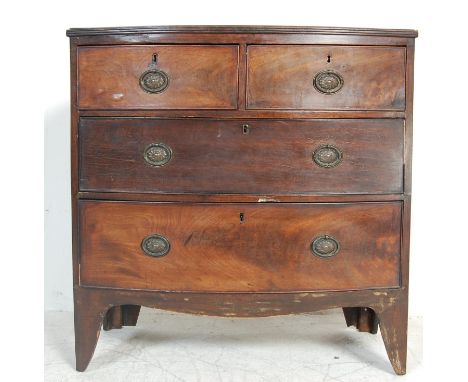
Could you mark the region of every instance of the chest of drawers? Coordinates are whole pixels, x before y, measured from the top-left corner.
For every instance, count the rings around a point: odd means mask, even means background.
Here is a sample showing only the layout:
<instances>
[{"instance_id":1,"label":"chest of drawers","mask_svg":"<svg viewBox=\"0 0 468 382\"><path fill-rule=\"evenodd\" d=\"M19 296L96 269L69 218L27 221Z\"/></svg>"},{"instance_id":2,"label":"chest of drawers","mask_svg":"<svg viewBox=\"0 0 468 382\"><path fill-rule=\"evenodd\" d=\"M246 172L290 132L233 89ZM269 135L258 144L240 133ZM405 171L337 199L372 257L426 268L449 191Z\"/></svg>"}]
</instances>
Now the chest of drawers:
<instances>
[{"instance_id":1,"label":"chest of drawers","mask_svg":"<svg viewBox=\"0 0 468 382\"><path fill-rule=\"evenodd\" d=\"M295 314L342 307L347 325L375 334L379 328L395 373L405 374L408 294L414 39L417 31L312 27L176 26L160 27L70 29L71 65L71 144L76 370L84 371L92 357L100 331L136 325L140 306L197 314L237 317Z\"/></svg>"}]
</instances>

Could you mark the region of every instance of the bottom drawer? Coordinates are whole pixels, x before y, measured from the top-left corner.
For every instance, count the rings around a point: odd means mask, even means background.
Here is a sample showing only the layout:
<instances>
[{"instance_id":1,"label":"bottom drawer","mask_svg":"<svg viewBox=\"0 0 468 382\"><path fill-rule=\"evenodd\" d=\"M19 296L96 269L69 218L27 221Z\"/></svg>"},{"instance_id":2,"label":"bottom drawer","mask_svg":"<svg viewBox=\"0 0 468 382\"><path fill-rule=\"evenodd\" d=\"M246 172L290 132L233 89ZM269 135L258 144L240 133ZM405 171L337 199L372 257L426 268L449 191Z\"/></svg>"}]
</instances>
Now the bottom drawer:
<instances>
[{"instance_id":1,"label":"bottom drawer","mask_svg":"<svg viewBox=\"0 0 468 382\"><path fill-rule=\"evenodd\" d=\"M133 289L145 289L171 291L209 291L228 292L342 290L387 287L397 287L400 283L400 230L401 202L371 203L300 204L208 204L113 202L80 201L80 285Z\"/></svg>"}]
</instances>

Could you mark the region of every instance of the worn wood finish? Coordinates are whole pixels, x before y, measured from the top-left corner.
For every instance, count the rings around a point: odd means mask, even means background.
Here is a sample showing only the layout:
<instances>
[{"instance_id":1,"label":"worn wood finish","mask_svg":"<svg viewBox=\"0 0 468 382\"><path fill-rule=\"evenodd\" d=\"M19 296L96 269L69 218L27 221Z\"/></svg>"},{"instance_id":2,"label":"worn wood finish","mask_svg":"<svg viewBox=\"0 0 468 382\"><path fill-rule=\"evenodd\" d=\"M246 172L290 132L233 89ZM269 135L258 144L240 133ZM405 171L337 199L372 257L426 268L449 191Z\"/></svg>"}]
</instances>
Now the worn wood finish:
<instances>
[{"instance_id":1,"label":"worn wood finish","mask_svg":"<svg viewBox=\"0 0 468 382\"><path fill-rule=\"evenodd\" d=\"M78 100L80 108L97 109L237 109L238 68L238 46L230 45L197 46L183 45L144 45L136 46L79 47L78 52L78 78L80 85L78 91ZM139 79L152 62L153 54L157 54L157 68L165 72L169 78L169 84L163 92L156 94L147 93L140 87Z\"/></svg>"},{"instance_id":2,"label":"worn wood finish","mask_svg":"<svg viewBox=\"0 0 468 382\"><path fill-rule=\"evenodd\" d=\"M89 119L80 119L80 190L102 192L215 193L254 193L273 194L283 192L294 194L337 193L365 193L384 194L401 192L403 185L403 120L349 120L283 121L259 120L236 122L219 120ZM314 150L325 144L335 145L343 154L343 160L334 168L322 168L313 161ZM146 146L162 142L172 148L172 159L163 167L149 166L143 156ZM242 130L244 125L248 125L247 131Z\"/></svg>"},{"instance_id":3,"label":"worn wood finish","mask_svg":"<svg viewBox=\"0 0 468 382\"><path fill-rule=\"evenodd\" d=\"M364 119L375 118L405 118L405 113L402 111L396 111L362 110L357 111L343 110L240 110L171 110L169 117L167 110L127 110L123 114L121 110L80 110L80 116L85 117L145 117L156 118L185 118L189 119L200 118L206 118L210 119L215 118L224 119L239 120L254 119L258 118L265 119L339 119L360 118ZM239 99L239 108L243 106Z\"/></svg>"},{"instance_id":4,"label":"worn wood finish","mask_svg":"<svg viewBox=\"0 0 468 382\"><path fill-rule=\"evenodd\" d=\"M389 358L396 374L401 375L406 374L407 346L408 310L408 303L407 296L403 296L398 302L398 304L394 304L387 307L378 313L379 319L379 324L384 344ZM407 288L403 291L407 292Z\"/></svg>"},{"instance_id":5,"label":"worn wood finish","mask_svg":"<svg viewBox=\"0 0 468 382\"><path fill-rule=\"evenodd\" d=\"M398 287L400 278L400 203L332 204L295 204L285 205L247 204L146 204L82 201L80 205L81 237L81 285L176 291L226 291L252 292L334 290ZM141 249L141 240L155 232L169 239L171 247L169 254L160 258L148 257ZM324 259L311 254L311 240L325 234L336 238L342 247L336 256Z\"/></svg>"},{"instance_id":6,"label":"worn wood finish","mask_svg":"<svg viewBox=\"0 0 468 382\"><path fill-rule=\"evenodd\" d=\"M380 316L387 316L384 320L380 322L381 331L385 331L384 341L393 367L397 373L404 373L403 354L406 350L406 334L396 337L386 336L392 329L396 331L405 330L404 314L399 321L394 308L407 303L404 289L347 291L343 292L261 293L185 293L142 291L81 287L75 286L75 324L76 342L76 366L79 371L85 370L91 359L99 336L101 324L108 309L114 306L137 303L141 305L170 311L202 315L231 317L264 317L278 315L308 313L320 310L342 307L348 307L368 305Z\"/></svg>"},{"instance_id":7,"label":"worn wood finish","mask_svg":"<svg viewBox=\"0 0 468 382\"><path fill-rule=\"evenodd\" d=\"M133 304L176 312L210 316L235 317L263 317L305 313L340 307L369 306L378 316L387 309L406 301L405 288L373 289L350 291L340 291L261 293L240 293L218 292L214 293L198 292L168 292L80 286L74 286L77 297L77 305L82 308L86 306L86 301L99 301L104 308L104 312L115 306ZM87 296L93 295L92 300ZM104 319L104 314L99 318Z\"/></svg>"},{"instance_id":8,"label":"worn wood finish","mask_svg":"<svg viewBox=\"0 0 468 382\"><path fill-rule=\"evenodd\" d=\"M318 203L331 202L377 202L401 200L405 200L404 195L400 194L328 194L324 195L316 194L236 194L232 193L226 194L194 194L182 193L178 194L170 193L131 193L109 192L78 192L79 199L102 200L135 201L175 202L212 203L216 202L229 203L310 203L314 202Z\"/></svg>"},{"instance_id":9,"label":"worn wood finish","mask_svg":"<svg viewBox=\"0 0 468 382\"><path fill-rule=\"evenodd\" d=\"M389 358L396 373L404 375L406 368L406 352L409 268L414 39L417 31L350 28L243 26L157 26L153 27L73 29L66 32L70 36L71 88L71 144L73 240L73 264L76 364L77 370L84 371L93 354L101 327L107 330L136 324L140 305L179 312L230 317L258 317L282 314L295 314L339 307L343 307L347 322L359 330L374 333L379 325ZM172 227L178 235L176 248L181 243L184 228L205 228L205 232L214 232L206 224L222 217L224 221L216 226L223 233L231 215L225 211L235 211L247 205L250 209L241 229L239 222L234 231L261 243L273 253L283 247L283 257L271 256L259 246L250 251L259 254L257 263L243 253L234 253L231 260L248 259L236 265L258 266L264 284L271 264L282 269L293 263L303 265L289 248L300 248L297 240L307 228L312 233L314 229L306 218L319 209L319 225L338 227L362 234L351 245L356 261L360 241L380 243L359 268L354 262L351 271L365 276L358 280L386 281L388 268L384 267L383 279L378 277L381 268L371 273L366 267L389 249L382 246L398 226L398 239L392 239L393 246L398 246L396 270L399 274L397 282L390 287L350 290L290 291L288 281L280 281L280 272L272 276L282 289L250 290L239 292L218 289L174 292L127 288L117 283L111 286L82 286L82 269L89 231L114 232L114 236L94 236L94 245L111 251L147 225ZM384 165L370 177L389 177L389 172L399 177L397 182L390 184L378 179L355 180L356 189L363 190L370 185L382 184L381 191L352 193L349 188L339 192L320 189L299 191L296 187L302 181L285 174L291 181L273 191L260 182L233 190L225 176L225 192L211 191L205 178L205 192L182 187L177 191L148 189L143 192L133 185L134 174L120 173L133 191L120 192L110 188L109 175L115 171L114 162L131 170L137 168L121 161L122 150L135 143L115 133L116 126L124 117L140 128L133 136L136 142L145 134L151 137L155 121L168 120L159 133L166 134L183 120L192 127L192 134L219 157L220 147L200 134L205 121L205 134L211 134L211 123L224 123L225 133L238 124L248 123L265 126L272 121L278 139L288 143L287 159L299 158L298 148L305 150L306 140L291 145L290 134L298 138L306 131L320 132L328 138L341 139L332 126L334 119L348 136L343 142L356 148L355 140L367 128L367 138L374 146L370 159L380 161ZM155 102L138 92L139 69L146 69L156 46L167 52L186 48L193 56L172 54L171 62L158 57L158 69L179 73L175 80L185 79L185 84L165 99L168 91L155 95L164 101ZM148 206L159 211L162 205L170 206L170 218L150 214L143 225L131 225L143 214L123 213L110 224L107 231L99 224L93 226L80 218L83 204L109 206ZM311 85L311 63L323 63L323 56L303 52L327 52L332 53L325 67L346 73L345 84L341 91L318 102L307 93L306 82ZM101 168L95 184L108 184L104 190L80 190L80 143L87 137L79 128L80 120L87 125L88 138L94 136L94 160L108 161L107 171ZM143 52L145 58L137 63L133 54L111 61L105 53L88 68L87 96L82 98L82 52ZM227 253L242 242L230 231L220 239L206 242L207 254L226 263ZM373 214L357 219L358 213L346 213L343 221L323 203L333 203L340 207L351 209L374 206L384 209L378 218ZM399 157L395 160L402 165L393 173L381 158L387 156L379 148L389 146L386 133L392 135ZM109 130L107 148L113 146L112 139L122 139L113 161L97 152L105 131ZM184 214L185 206L201 211L188 224L173 225ZM271 216L283 217L263 224L266 219L264 212L253 214L254 220L261 217L262 224L252 228L252 211L274 211ZM258 65L264 55L257 56L257 64L252 66L253 51L269 53L275 60ZM342 181L354 184L348 173L327 180L337 185ZM124 217L128 222L127 232L116 239L115 234ZM372 133L377 124L386 126L384 135ZM166 257L153 260L168 260L181 254L173 249ZM254 146L241 148L255 159ZM227 238L233 239L224 251L219 245ZM378 242L373 234L378 231L387 239ZM96 206L101 221L110 220ZM127 251L117 261L133 256L133 252ZM267 152L270 164L276 164L274 155ZM271 170L264 175L271 181L275 172ZM178 143L188 139L185 134L179 134ZM285 215L294 216L291 222L283 222ZM264 238L277 232L276 241ZM395 206L400 206L397 217L392 217ZM347 289L354 278L340 285ZM331 267L330 274L335 275L339 268ZM343 226L352 219L354 223L350 228ZM107 77L110 67L112 73L123 75ZM383 221L392 221L387 231ZM279 234L291 239L278 241ZM321 275L322 283L333 283ZM268 147L279 148L277 140ZM251 72L263 74L252 79ZM232 177L239 179L239 173L232 172ZM305 272L300 265L295 273ZM94 274L99 280L99 271L95 268ZM107 257L111 265L117 260ZM344 253L342 248L335 261ZM126 83L120 89L122 77ZM219 176L223 169L215 168ZM398 131L398 138L390 133Z\"/></svg>"},{"instance_id":10,"label":"worn wood finish","mask_svg":"<svg viewBox=\"0 0 468 382\"><path fill-rule=\"evenodd\" d=\"M329 46L256 45L248 47L247 108L252 109L316 109L320 110L337 109L404 110L405 102L405 49L400 47L355 47ZM337 72L343 77L344 85L336 94L322 94L314 88L313 81L316 74L324 70L332 70Z\"/></svg>"}]
</instances>

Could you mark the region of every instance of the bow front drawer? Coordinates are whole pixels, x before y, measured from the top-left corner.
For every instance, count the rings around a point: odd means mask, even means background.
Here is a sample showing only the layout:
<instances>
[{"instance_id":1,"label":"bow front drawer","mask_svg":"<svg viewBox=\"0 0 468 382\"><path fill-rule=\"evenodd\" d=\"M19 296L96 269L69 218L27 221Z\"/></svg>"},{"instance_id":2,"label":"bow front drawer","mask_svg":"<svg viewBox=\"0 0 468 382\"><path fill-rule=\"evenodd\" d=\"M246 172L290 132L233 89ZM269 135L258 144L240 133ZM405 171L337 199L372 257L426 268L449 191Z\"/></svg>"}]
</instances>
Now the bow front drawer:
<instances>
[{"instance_id":1,"label":"bow front drawer","mask_svg":"<svg viewBox=\"0 0 468 382\"><path fill-rule=\"evenodd\" d=\"M315 46L295 45L253 45L248 47L248 61L247 108L252 109L293 109L316 110L381 110L400 111L405 109L405 78L406 50L402 47Z\"/></svg>"},{"instance_id":2,"label":"bow front drawer","mask_svg":"<svg viewBox=\"0 0 468 382\"><path fill-rule=\"evenodd\" d=\"M109 287L177 291L237 291L241 292L339 290L391 287L398 287L400 282L400 229L401 206L400 202L349 204L233 204L143 203L80 201L80 281L82 285Z\"/></svg>"},{"instance_id":3,"label":"bow front drawer","mask_svg":"<svg viewBox=\"0 0 468 382\"><path fill-rule=\"evenodd\" d=\"M79 47L78 52L78 99L79 107L85 109L236 109L238 89L238 45L142 45L140 46L121 46Z\"/></svg>"},{"instance_id":4,"label":"bow front drawer","mask_svg":"<svg viewBox=\"0 0 468 382\"><path fill-rule=\"evenodd\" d=\"M219 120L114 119L102 119L82 118L80 124L80 191L163 193L251 193L255 194L374 193L402 192L403 183L403 121L394 119L282 121L264 120L240 121Z\"/></svg>"}]
</instances>

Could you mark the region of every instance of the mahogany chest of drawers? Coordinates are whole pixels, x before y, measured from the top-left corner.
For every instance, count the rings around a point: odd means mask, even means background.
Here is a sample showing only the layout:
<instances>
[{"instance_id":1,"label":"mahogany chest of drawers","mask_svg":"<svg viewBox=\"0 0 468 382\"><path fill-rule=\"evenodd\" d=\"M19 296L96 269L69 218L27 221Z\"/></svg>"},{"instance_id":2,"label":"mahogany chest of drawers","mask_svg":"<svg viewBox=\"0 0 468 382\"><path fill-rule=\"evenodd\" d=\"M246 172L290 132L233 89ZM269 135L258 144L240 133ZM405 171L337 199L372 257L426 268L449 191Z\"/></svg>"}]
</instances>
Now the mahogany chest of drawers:
<instances>
[{"instance_id":1,"label":"mahogany chest of drawers","mask_svg":"<svg viewBox=\"0 0 468 382\"><path fill-rule=\"evenodd\" d=\"M159 27L68 29L71 45L71 136L76 369L84 371L92 357L101 327L107 330L136 324L141 306L198 314L239 317L293 314L342 307L347 324L369 333L381 332L388 355L396 374L405 374L408 294L414 39L417 31L312 27L176 26Z\"/></svg>"}]
</instances>

